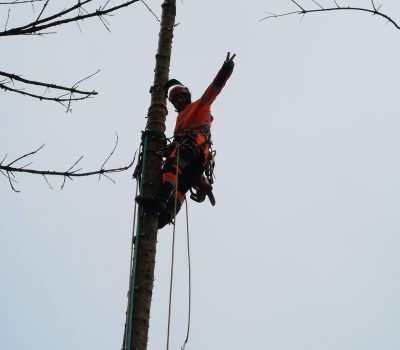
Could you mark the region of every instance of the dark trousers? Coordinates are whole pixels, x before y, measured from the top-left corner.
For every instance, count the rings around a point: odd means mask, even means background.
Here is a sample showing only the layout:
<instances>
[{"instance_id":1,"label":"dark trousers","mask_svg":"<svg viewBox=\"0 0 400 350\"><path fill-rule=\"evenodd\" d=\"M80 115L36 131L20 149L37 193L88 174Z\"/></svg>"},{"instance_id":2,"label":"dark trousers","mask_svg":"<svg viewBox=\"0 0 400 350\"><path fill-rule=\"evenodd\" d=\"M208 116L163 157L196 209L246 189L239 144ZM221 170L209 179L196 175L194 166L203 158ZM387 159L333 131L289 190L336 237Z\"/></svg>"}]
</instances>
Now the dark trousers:
<instances>
[{"instance_id":1,"label":"dark trousers","mask_svg":"<svg viewBox=\"0 0 400 350\"><path fill-rule=\"evenodd\" d=\"M190 137L177 142L168 156L164 164L162 171L162 183L157 191L157 195L168 200L167 205L168 211L173 212L175 205L175 194L177 198L176 213L180 210L185 200L185 195L196 182L204 171L204 151L201 146L197 145Z\"/></svg>"}]
</instances>

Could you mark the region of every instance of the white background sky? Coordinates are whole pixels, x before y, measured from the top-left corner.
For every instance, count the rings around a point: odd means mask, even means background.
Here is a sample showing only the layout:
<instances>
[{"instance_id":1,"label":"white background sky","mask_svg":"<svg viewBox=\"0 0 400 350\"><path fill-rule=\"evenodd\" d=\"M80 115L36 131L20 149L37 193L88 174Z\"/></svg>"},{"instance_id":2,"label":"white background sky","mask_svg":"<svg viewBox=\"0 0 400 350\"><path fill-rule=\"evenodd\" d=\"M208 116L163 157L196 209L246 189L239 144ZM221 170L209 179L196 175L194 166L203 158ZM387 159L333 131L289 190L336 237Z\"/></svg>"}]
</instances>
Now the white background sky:
<instances>
[{"instance_id":1,"label":"white background sky","mask_svg":"<svg viewBox=\"0 0 400 350\"><path fill-rule=\"evenodd\" d=\"M170 75L189 85L195 99L205 90L221 65L228 50L237 53L235 72L214 105L213 139L218 151L215 192L217 205L189 203L190 214L193 293L191 333L187 349L363 350L400 348L399 322L400 172L400 128L398 91L400 51L400 32L380 18L357 12L332 13L306 16L301 23L299 16L257 22L267 11L280 12L296 9L289 1L266 0L240 1L177 1L177 18ZM51 179L53 192L41 177L17 174L19 194L12 192L6 178L0 176L0 348L5 350L36 349L82 350L87 349L120 349L123 335L135 185L130 171L115 176L116 184L95 178L74 180L60 190L62 179ZM120 138L118 149L108 165L119 166L129 163L139 143L150 99L148 91L152 83L159 24L140 1L111 18L111 35L96 18L81 24L82 34L74 23L57 29L58 35L1 38L1 70L44 81L70 85L101 68L101 72L80 87L99 91L97 98L73 104L73 113L65 113L61 106L1 92L0 158L13 159L46 143L45 149L34 159L34 167L47 170L65 170L84 154L81 165L87 170L98 169L114 145L116 131ZM160 230L149 344L149 350L165 349L172 228ZM179 349L185 339L187 308L187 270L184 214L178 216L171 349ZM12 8L8 28L36 17L30 6ZM400 2L393 0L382 0L382 10L400 20ZM176 112L169 105L167 132L171 135ZM148 4L159 15L161 1L148 0ZM73 2L57 1L46 13ZM370 6L370 1L351 1L342 4ZM8 7L1 7L1 19L5 24ZM312 1L303 1L303 5L314 6Z\"/></svg>"}]
</instances>

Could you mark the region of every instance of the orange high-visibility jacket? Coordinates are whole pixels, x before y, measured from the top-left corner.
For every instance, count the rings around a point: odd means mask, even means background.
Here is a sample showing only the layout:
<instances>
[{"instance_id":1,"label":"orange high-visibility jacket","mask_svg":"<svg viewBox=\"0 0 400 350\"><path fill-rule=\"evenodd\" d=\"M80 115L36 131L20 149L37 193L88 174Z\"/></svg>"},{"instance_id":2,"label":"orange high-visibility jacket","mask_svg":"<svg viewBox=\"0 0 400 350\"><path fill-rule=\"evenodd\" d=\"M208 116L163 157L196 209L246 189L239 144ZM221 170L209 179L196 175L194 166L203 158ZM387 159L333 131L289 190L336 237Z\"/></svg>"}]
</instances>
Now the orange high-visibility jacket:
<instances>
[{"instance_id":1,"label":"orange high-visibility jacket","mask_svg":"<svg viewBox=\"0 0 400 350\"><path fill-rule=\"evenodd\" d=\"M210 130L213 117L211 114L211 105L215 99L219 94L232 73L233 69L233 64L228 64L224 63L224 64L216 76L211 84L206 90L200 99L190 103L178 114L174 131L174 135L177 136L183 133L185 129L196 131L200 131L208 137L210 136Z\"/></svg>"}]
</instances>

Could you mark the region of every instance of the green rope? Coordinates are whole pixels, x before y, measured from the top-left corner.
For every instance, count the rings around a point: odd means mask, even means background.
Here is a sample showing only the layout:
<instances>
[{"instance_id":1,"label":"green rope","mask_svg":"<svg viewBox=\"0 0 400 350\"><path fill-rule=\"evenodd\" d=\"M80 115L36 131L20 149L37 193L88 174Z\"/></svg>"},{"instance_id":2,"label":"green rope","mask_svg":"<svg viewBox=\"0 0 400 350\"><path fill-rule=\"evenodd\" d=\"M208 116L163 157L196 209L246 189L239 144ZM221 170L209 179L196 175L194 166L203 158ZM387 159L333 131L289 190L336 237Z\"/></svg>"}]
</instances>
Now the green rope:
<instances>
[{"instance_id":1,"label":"green rope","mask_svg":"<svg viewBox=\"0 0 400 350\"><path fill-rule=\"evenodd\" d=\"M139 241L140 232L139 234L140 222L140 212L138 216L136 228L136 233L134 245L133 265L132 268L130 285L129 308L128 325L127 330L128 328L127 335L126 350L131 350L131 338L133 315L134 294L135 286L135 278L137 263L137 252ZM139 193L142 194L143 188L143 182L141 181L144 173L144 166L146 158L148 143L147 133L143 132L142 135L142 156L141 163L142 161L141 168L142 166L141 173L138 180L140 187Z\"/></svg>"},{"instance_id":2,"label":"green rope","mask_svg":"<svg viewBox=\"0 0 400 350\"><path fill-rule=\"evenodd\" d=\"M128 334L129 313L130 307L131 282L132 274L133 263L134 251L135 230L136 226L137 210L138 206L135 202L134 209L133 217L132 232L131 246L130 262L129 275L128 286L129 284L128 293L128 297L126 315L125 323L124 336L122 350L126 350L126 349ZM136 183L135 197L138 195L139 183L137 180ZM141 147L141 145L139 145L139 150Z\"/></svg>"}]
</instances>

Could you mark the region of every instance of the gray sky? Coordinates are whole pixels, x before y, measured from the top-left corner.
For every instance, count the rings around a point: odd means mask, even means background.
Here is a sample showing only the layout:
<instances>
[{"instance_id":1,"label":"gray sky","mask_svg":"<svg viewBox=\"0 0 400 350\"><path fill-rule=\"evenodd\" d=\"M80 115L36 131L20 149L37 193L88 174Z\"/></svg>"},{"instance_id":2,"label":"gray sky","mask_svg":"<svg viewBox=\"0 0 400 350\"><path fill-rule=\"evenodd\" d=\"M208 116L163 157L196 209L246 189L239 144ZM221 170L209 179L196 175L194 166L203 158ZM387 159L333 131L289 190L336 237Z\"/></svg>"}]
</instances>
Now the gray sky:
<instances>
[{"instance_id":1,"label":"gray sky","mask_svg":"<svg viewBox=\"0 0 400 350\"><path fill-rule=\"evenodd\" d=\"M217 205L189 203L193 284L192 322L188 350L212 349L343 350L399 349L400 289L399 275L400 183L398 71L400 32L380 18L357 12L346 12L306 16L302 21L296 16L259 22L265 11L282 12L295 9L289 1L266 0L242 1L177 1L177 18L170 75L187 84L196 98L207 88L229 50L237 54L235 71L213 107L213 135L217 156L215 193ZM41 177L18 175L20 194L11 191L6 177L0 181L0 348L5 350L34 349L82 350L87 349L120 349L124 325L135 186L131 171L115 176L116 184L95 178L74 180L60 190L62 179L51 179L53 192ZM58 29L58 34L43 37L1 38L1 69L29 78L70 85L101 68L100 73L80 86L100 92L95 99L74 104L72 113L65 113L61 106L1 92L2 118L0 157L14 158L46 143L32 166L48 170L65 170L84 154L82 165L87 170L98 169L114 145L116 131L121 141L109 166L120 166L129 163L139 143L149 103L159 24L141 2L112 16L110 35L98 20L81 23L82 35L75 23ZM160 230L149 344L149 350L165 349L172 228ZM171 342L171 349L180 349L186 334L187 300L187 268L184 214L178 217ZM34 18L31 6L23 10L13 9L8 26ZM382 0L382 10L399 20L400 3L394 0ZM168 134L172 133L176 113L169 105ZM148 0L147 4L160 14L160 1ZM370 1L348 1L348 4L370 6ZM7 7L1 7L2 19L7 19Z\"/></svg>"}]
</instances>

